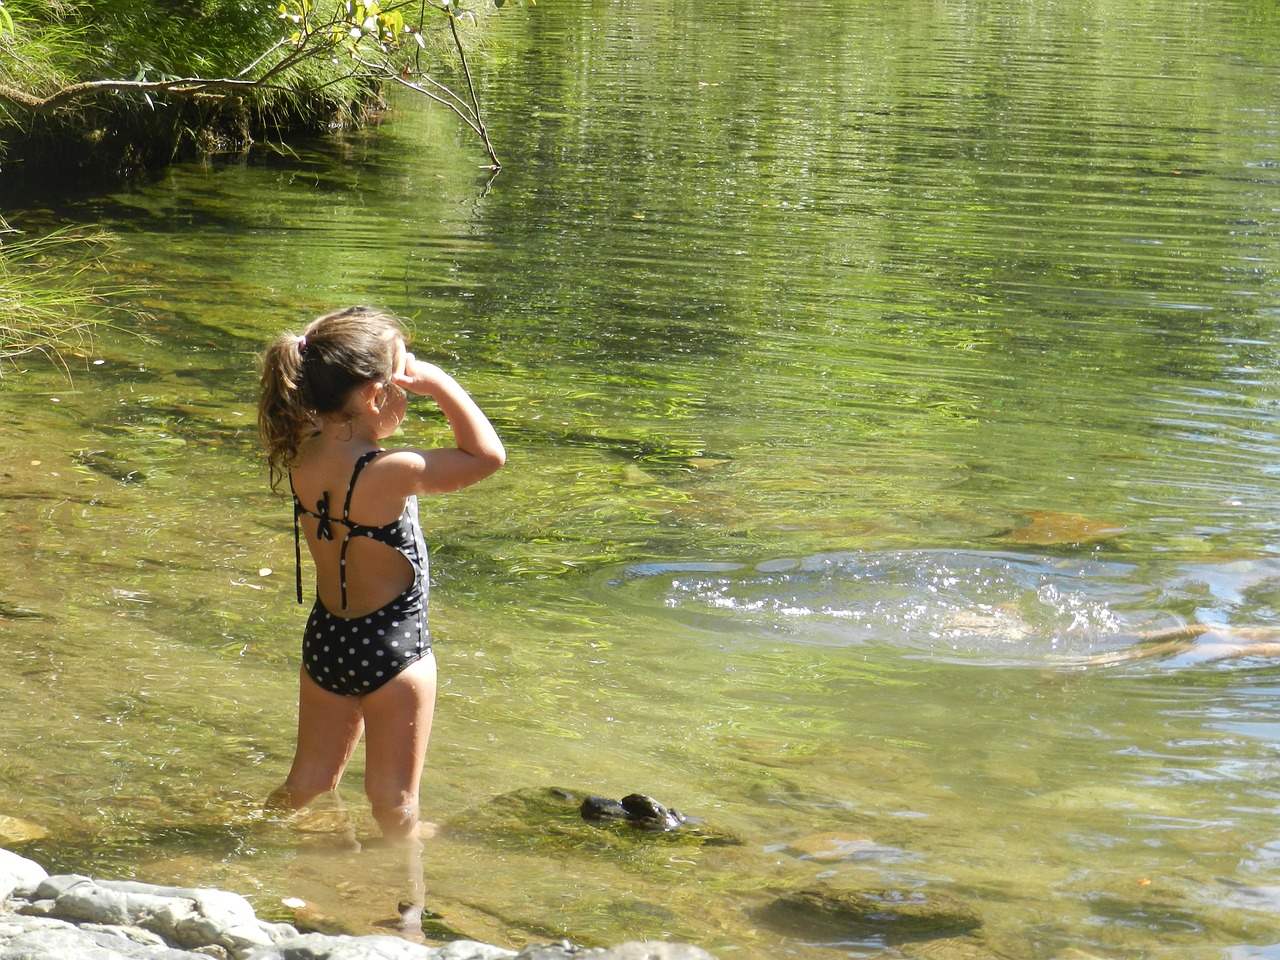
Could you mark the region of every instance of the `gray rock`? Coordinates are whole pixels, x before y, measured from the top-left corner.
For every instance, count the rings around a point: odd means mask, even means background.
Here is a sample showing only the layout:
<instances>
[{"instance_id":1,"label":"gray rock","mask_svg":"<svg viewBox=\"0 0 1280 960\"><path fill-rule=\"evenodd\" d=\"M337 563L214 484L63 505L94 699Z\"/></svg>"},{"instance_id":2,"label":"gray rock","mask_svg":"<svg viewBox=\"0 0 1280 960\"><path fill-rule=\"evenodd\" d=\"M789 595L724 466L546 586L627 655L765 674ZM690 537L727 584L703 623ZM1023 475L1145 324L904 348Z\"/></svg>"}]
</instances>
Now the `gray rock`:
<instances>
[{"instance_id":1,"label":"gray rock","mask_svg":"<svg viewBox=\"0 0 1280 960\"><path fill-rule=\"evenodd\" d=\"M470 941L456 941L442 947L429 947L392 936L335 936L311 933L285 939L271 946L250 952L244 960L503 960L517 956L513 951Z\"/></svg>"},{"instance_id":2,"label":"gray rock","mask_svg":"<svg viewBox=\"0 0 1280 960\"><path fill-rule=\"evenodd\" d=\"M584 948L568 943L529 946L521 951L517 960L716 960L713 956L700 948L688 944L657 941L632 941L608 948Z\"/></svg>"},{"instance_id":3,"label":"gray rock","mask_svg":"<svg viewBox=\"0 0 1280 960\"><path fill-rule=\"evenodd\" d=\"M98 880L75 874L49 876L40 865L0 848L0 960L286 960L715 960L697 947L667 943L628 943L608 949L578 947L569 943L528 947L521 952L463 939L432 948L393 936L336 936L317 933L300 934L292 925L259 920L247 899L226 891L153 885L139 882Z\"/></svg>"},{"instance_id":4,"label":"gray rock","mask_svg":"<svg viewBox=\"0 0 1280 960\"><path fill-rule=\"evenodd\" d=\"M35 901L18 909L23 913L76 923L135 928L157 935L166 944L189 949L219 946L232 958L242 958L255 949L298 934L291 925L261 922L248 901L236 894L216 890L169 887L129 881L97 881L78 875L49 876L34 890Z\"/></svg>"},{"instance_id":5,"label":"gray rock","mask_svg":"<svg viewBox=\"0 0 1280 960\"><path fill-rule=\"evenodd\" d=\"M159 935L140 928L103 924L94 924L86 923L79 926L82 932L100 933L124 938L139 944L156 948L165 948L169 946Z\"/></svg>"},{"instance_id":6,"label":"gray rock","mask_svg":"<svg viewBox=\"0 0 1280 960\"><path fill-rule=\"evenodd\" d=\"M39 917L0 916L0 960L119 960L205 960L196 955L183 951L139 943L128 937L98 929L83 929L61 921Z\"/></svg>"},{"instance_id":7,"label":"gray rock","mask_svg":"<svg viewBox=\"0 0 1280 960\"><path fill-rule=\"evenodd\" d=\"M5 900L14 895L28 897L49 875L40 865L9 850L0 849L0 898Z\"/></svg>"},{"instance_id":8,"label":"gray rock","mask_svg":"<svg viewBox=\"0 0 1280 960\"><path fill-rule=\"evenodd\" d=\"M511 950L492 945L469 940L458 940L433 949L432 954L433 960L508 960L516 955L516 951Z\"/></svg>"}]
</instances>

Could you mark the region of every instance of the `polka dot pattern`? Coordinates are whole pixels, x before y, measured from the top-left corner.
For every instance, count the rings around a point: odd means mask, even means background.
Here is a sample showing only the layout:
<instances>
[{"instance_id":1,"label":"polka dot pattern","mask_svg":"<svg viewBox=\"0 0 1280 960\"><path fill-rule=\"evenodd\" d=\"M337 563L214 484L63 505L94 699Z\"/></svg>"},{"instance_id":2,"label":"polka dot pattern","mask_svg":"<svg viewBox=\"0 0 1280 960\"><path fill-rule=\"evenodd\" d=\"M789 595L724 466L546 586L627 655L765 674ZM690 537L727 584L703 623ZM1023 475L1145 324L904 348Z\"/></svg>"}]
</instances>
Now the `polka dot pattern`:
<instances>
[{"instance_id":1,"label":"polka dot pattern","mask_svg":"<svg viewBox=\"0 0 1280 960\"><path fill-rule=\"evenodd\" d=\"M303 664L308 676L324 689L346 696L357 696L371 693L432 650L427 622L425 593L416 582L404 595L373 614L355 618L345 618L334 615L317 600L307 624L303 642Z\"/></svg>"},{"instance_id":2,"label":"polka dot pattern","mask_svg":"<svg viewBox=\"0 0 1280 960\"><path fill-rule=\"evenodd\" d=\"M417 498L409 497L398 520L384 526L367 526L352 519L352 499L360 472L381 452L372 450L356 462L340 517L330 516L328 492L317 502L315 514L307 510L294 493L294 539L298 536L298 516L316 517L319 538L333 540L333 526L344 527L338 563L343 612L347 608L347 575L358 576L358 563L355 572L348 572L347 547L355 537L374 539L401 553L414 568L413 585L379 611L359 617L343 617L329 611L318 597L302 637L302 667L317 685L342 696L365 696L432 651L430 633L425 621L429 587L426 546L417 517ZM298 572L298 602L302 601L302 572Z\"/></svg>"},{"instance_id":3,"label":"polka dot pattern","mask_svg":"<svg viewBox=\"0 0 1280 960\"><path fill-rule=\"evenodd\" d=\"M317 518L319 537L333 539L332 526L346 528L340 548L339 567L342 609L346 609L348 578L347 547L353 537L370 538L397 550L409 561L415 572L414 582L400 597L374 613L357 617L340 616L329 611L317 597L304 633L302 654L304 671L322 688L345 696L361 696L374 691L432 650L427 618L429 583L427 550L419 523L416 498L410 497L400 518L384 526L367 526L352 519L352 500L359 474L381 451L372 451L357 460L340 517L330 516L326 492L313 513L303 508L295 493L295 538L298 534L297 517L304 514ZM299 571L299 598L301 602L301 575Z\"/></svg>"}]
</instances>

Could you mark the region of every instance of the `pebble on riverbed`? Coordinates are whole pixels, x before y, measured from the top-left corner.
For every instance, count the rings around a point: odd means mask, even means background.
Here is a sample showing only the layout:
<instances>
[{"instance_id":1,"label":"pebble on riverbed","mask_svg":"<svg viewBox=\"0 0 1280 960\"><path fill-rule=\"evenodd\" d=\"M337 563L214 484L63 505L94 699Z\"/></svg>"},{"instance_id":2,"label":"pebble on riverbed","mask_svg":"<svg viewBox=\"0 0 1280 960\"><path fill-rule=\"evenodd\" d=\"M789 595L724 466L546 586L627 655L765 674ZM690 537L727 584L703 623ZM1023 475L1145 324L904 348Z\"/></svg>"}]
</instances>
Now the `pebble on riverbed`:
<instances>
[{"instance_id":1,"label":"pebble on riverbed","mask_svg":"<svg viewBox=\"0 0 1280 960\"><path fill-rule=\"evenodd\" d=\"M529 946L520 952L473 941L457 941L433 948L392 936L338 936L300 932L290 924L261 921L247 900L237 894L211 889L180 888L129 881L96 880L80 875L49 875L40 864L0 848L0 960L63 960L74 957L91 957L95 960L298 960L588 960L714 960L709 953L691 945L661 942L629 943L607 949L579 947L568 943Z\"/></svg>"}]
</instances>

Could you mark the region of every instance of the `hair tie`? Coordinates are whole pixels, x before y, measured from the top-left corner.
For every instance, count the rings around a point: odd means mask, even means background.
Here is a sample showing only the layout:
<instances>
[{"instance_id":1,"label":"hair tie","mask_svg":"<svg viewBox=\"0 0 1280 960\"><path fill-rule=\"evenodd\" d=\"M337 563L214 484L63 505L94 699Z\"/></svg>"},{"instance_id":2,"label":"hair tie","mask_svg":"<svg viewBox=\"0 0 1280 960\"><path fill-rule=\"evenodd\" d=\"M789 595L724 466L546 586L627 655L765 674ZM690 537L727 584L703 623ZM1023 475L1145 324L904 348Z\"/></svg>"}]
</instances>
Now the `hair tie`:
<instances>
[{"instance_id":1,"label":"hair tie","mask_svg":"<svg viewBox=\"0 0 1280 960\"><path fill-rule=\"evenodd\" d=\"M307 347L307 339L305 334L298 337L297 344L297 350L300 356L305 355Z\"/></svg>"}]
</instances>

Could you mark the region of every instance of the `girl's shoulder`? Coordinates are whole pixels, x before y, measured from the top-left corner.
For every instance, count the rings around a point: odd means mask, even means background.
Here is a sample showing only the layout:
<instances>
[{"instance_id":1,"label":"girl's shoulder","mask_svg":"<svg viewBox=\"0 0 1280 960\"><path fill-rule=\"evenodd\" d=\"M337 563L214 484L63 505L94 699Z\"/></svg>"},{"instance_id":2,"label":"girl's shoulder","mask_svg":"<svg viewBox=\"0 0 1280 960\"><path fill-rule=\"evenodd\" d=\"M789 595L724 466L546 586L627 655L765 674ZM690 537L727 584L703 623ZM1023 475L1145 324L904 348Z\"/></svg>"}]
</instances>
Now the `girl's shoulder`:
<instances>
[{"instance_id":1,"label":"girl's shoulder","mask_svg":"<svg viewBox=\"0 0 1280 960\"><path fill-rule=\"evenodd\" d=\"M289 479L292 489L306 501L308 494L320 495L327 494L332 498L342 498L358 477L361 487L366 483L365 475L373 476L378 472L369 470L381 457L368 458L369 453L381 453L376 450L361 452L333 451L315 443L303 445L289 471ZM369 460L361 466L361 459Z\"/></svg>"},{"instance_id":2,"label":"girl's shoulder","mask_svg":"<svg viewBox=\"0 0 1280 960\"><path fill-rule=\"evenodd\" d=\"M424 452L410 449L382 449L366 464L363 473L368 477L371 486L377 486L393 496L402 497L416 492L425 466Z\"/></svg>"}]
</instances>

